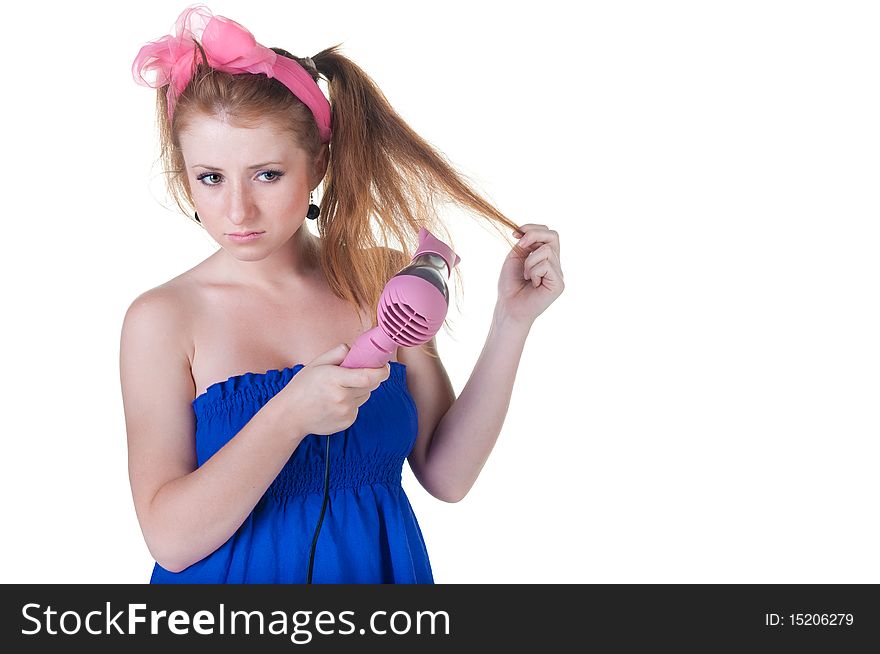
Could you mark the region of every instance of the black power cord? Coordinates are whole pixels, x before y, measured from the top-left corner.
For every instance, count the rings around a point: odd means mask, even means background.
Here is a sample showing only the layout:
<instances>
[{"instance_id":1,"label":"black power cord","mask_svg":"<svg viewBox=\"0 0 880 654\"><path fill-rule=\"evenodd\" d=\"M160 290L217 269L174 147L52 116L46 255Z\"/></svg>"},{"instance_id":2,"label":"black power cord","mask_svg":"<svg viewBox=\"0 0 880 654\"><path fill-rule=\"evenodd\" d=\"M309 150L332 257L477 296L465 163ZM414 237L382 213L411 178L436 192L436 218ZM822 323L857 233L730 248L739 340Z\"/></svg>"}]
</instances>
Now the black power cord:
<instances>
[{"instance_id":1,"label":"black power cord","mask_svg":"<svg viewBox=\"0 0 880 654\"><path fill-rule=\"evenodd\" d=\"M321 511L312 541L309 560L307 584L312 584L312 578L314 559L316 546L329 497L329 482L330 460L330 435L326 436L327 443L326 447L325 466L324 491L323 501Z\"/></svg>"}]
</instances>

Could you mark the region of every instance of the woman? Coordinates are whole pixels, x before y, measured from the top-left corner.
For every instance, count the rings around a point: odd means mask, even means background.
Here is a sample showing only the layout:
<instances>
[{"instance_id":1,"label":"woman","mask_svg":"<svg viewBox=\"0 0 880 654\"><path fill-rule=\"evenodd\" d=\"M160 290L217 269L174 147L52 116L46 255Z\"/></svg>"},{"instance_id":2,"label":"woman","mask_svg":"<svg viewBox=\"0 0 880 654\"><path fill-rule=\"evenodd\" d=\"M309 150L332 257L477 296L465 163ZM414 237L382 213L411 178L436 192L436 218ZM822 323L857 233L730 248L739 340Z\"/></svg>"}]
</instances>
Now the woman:
<instances>
[{"instance_id":1,"label":"woman","mask_svg":"<svg viewBox=\"0 0 880 654\"><path fill-rule=\"evenodd\" d=\"M172 197L220 244L220 249L195 267L133 300L122 325L120 362L133 500L145 540L155 560L151 583L433 583L425 541L400 482L404 458L428 493L449 503L462 499L473 485L500 432L529 326L563 290L558 235L545 225L512 223L470 188L447 162L401 120L369 77L334 46L306 59L258 44L244 27L195 4L179 15L174 33L142 47L132 69L137 82L157 88L157 115L163 160ZM340 366L356 336L375 325L376 302L387 280L408 263L418 229L440 230L432 209L437 195L467 206L495 227L503 225L520 237L502 266L497 304L486 344L466 387L457 399L432 340L421 348L401 348L383 368L350 369ZM310 203L312 191L323 181L321 207ZM333 110L317 84L320 75L326 78ZM306 217L317 220L318 238L304 224ZM331 434L327 459L322 436ZM329 493L322 492L329 462ZM389 236L403 249L387 247Z\"/></svg>"}]
</instances>

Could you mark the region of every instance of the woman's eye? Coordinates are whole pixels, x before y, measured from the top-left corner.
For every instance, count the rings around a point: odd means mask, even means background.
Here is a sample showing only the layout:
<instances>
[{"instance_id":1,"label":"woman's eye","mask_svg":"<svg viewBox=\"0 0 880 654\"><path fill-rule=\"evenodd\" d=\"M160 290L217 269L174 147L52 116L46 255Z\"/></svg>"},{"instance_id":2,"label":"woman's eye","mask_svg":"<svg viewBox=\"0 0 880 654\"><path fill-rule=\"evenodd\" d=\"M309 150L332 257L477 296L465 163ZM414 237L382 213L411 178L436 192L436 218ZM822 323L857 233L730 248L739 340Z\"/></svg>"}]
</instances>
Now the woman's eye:
<instances>
[{"instance_id":1,"label":"woman's eye","mask_svg":"<svg viewBox=\"0 0 880 654\"><path fill-rule=\"evenodd\" d=\"M205 178L219 177L219 174L213 173L205 173L198 176L197 179L210 186L215 185L220 182L213 183L215 182L204 182Z\"/></svg>"},{"instance_id":2,"label":"woman's eye","mask_svg":"<svg viewBox=\"0 0 880 654\"><path fill-rule=\"evenodd\" d=\"M261 172L260 175L269 175L272 177L266 181L274 181L280 178L284 174L280 171L272 170Z\"/></svg>"}]
</instances>

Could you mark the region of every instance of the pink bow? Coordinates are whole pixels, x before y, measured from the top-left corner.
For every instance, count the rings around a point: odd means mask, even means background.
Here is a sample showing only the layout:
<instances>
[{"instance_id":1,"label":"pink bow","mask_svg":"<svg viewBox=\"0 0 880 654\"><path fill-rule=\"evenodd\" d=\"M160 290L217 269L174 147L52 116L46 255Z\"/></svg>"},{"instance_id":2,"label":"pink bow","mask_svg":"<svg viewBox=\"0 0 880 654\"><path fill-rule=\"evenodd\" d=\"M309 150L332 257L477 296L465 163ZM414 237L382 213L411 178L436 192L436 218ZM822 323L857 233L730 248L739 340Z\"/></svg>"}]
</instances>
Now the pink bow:
<instances>
[{"instance_id":1,"label":"pink bow","mask_svg":"<svg viewBox=\"0 0 880 654\"><path fill-rule=\"evenodd\" d=\"M170 85L168 96L168 118L172 119L175 102L191 79L193 59L197 52L196 41L200 42L205 52L208 64L215 69L234 74L248 73L263 74L279 80L310 108L317 122L322 142L330 142L330 104L309 73L295 61L277 54L270 49L256 42L252 34L239 23L221 16L215 16L205 5L197 4L187 7L178 17L175 27L176 34L164 36L143 46L133 62L132 73L137 84L154 88ZM155 79L151 82L144 77L145 72L155 72Z\"/></svg>"}]
</instances>

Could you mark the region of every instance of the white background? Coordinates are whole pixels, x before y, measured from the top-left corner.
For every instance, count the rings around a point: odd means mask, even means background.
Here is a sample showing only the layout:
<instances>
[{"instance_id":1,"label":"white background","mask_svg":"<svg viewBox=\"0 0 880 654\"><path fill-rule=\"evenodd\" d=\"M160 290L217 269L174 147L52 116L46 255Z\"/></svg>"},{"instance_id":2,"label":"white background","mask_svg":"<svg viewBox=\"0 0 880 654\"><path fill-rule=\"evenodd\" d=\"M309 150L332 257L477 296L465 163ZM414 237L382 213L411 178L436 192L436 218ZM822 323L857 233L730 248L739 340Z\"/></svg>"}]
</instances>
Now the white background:
<instances>
[{"instance_id":1,"label":"white background","mask_svg":"<svg viewBox=\"0 0 880 654\"><path fill-rule=\"evenodd\" d=\"M209 8L246 26L260 42L307 56L336 43L374 78L403 118L470 176L497 207L518 223L543 222L560 233L566 292L535 323L524 352L506 421L495 450L470 494L459 504L444 504L425 493L405 466L404 484L420 520L438 582L842 582L880 582L880 527L877 519L880 362L878 179L880 172L879 9L871 2L406 2L260 3L217 0ZM153 125L154 91L135 85L129 68L141 44L168 34L185 1L144 3L13 3L5 10L2 184L2 441L0 579L4 582L147 582L153 565L131 503L117 359L122 317L133 298L200 262L218 247L164 197ZM460 393L483 347L506 245L466 213L449 215L466 289L450 316L455 330L438 334L441 358Z\"/></svg>"}]
</instances>

